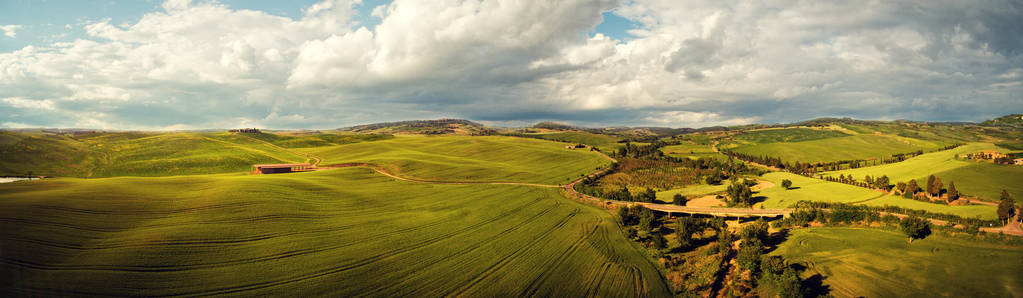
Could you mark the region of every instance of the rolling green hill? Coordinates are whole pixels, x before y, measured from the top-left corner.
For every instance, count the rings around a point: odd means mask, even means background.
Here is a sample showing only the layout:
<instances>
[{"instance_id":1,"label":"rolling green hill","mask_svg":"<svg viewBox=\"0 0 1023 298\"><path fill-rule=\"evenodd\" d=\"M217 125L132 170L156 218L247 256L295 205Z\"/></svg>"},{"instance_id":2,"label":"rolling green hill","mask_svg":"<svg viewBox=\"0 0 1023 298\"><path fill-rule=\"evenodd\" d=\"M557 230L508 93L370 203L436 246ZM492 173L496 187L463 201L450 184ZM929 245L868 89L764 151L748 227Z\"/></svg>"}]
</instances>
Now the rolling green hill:
<instances>
[{"instance_id":1,"label":"rolling green hill","mask_svg":"<svg viewBox=\"0 0 1023 298\"><path fill-rule=\"evenodd\" d=\"M617 143L622 139L612 135L591 133L582 131L568 131L566 132L558 132L531 134L528 136L544 139L562 142L573 143L580 143L596 147L601 150L608 151L624 146L624 143Z\"/></svg>"},{"instance_id":2,"label":"rolling green hill","mask_svg":"<svg viewBox=\"0 0 1023 298\"><path fill-rule=\"evenodd\" d=\"M341 145L369 141L384 140L393 138L393 135L379 134L340 134L318 133L293 136L289 135L270 133L265 132L259 133L246 133L241 134L287 148L298 148L317 147Z\"/></svg>"},{"instance_id":3,"label":"rolling green hill","mask_svg":"<svg viewBox=\"0 0 1023 298\"><path fill-rule=\"evenodd\" d=\"M808 266L804 279L816 274L824 275L823 284L830 288L830 294L839 297L929 297L938 296L961 297L1016 297L1023 286L1023 267L1019 267L1019 261L1023 256L1023 249L947 238L939 236L932 236L910 243L904 234L898 232L847 228L813 228L793 230L786 241L770 254L783 256L787 259Z\"/></svg>"},{"instance_id":4,"label":"rolling green hill","mask_svg":"<svg viewBox=\"0 0 1023 298\"><path fill-rule=\"evenodd\" d=\"M1002 189L1006 189L1017 198L1023 198L1023 178L1023 167L1018 166L998 165L988 163L956 159L956 156L990 150L1005 152L1008 150L987 143L972 143L949 150L924 154L902 162L863 168L822 173L829 176L851 175L857 179L862 179L867 175L876 176L887 175L893 183L915 179L920 183L925 183L928 176L932 174L940 178L947 185L949 181L954 181L958 190L963 194L978 196L983 199L991 201L998 200Z\"/></svg>"},{"instance_id":5,"label":"rolling green hill","mask_svg":"<svg viewBox=\"0 0 1023 298\"><path fill-rule=\"evenodd\" d=\"M105 163L93 170L92 177L137 176L158 176L240 172L247 172L253 164L266 163L305 162L305 157L283 151L249 139L224 133L218 134L190 133L174 133L170 134L157 134L134 138L124 138L117 134L105 134L94 136L85 136L80 139L105 155Z\"/></svg>"},{"instance_id":6,"label":"rolling green hill","mask_svg":"<svg viewBox=\"0 0 1023 298\"><path fill-rule=\"evenodd\" d=\"M563 184L580 177L610 163L596 153L583 149L570 150L564 148L564 144L541 140L511 137L423 136L401 136L394 139L327 147L296 149L323 158L322 164L327 165L341 163L372 163L387 167L390 172L404 176L430 180L463 181L500 181Z\"/></svg>"},{"instance_id":7,"label":"rolling green hill","mask_svg":"<svg viewBox=\"0 0 1023 298\"><path fill-rule=\"evenodd\" d=\"M560 197L556 190L510 185L432 185L396 181L362 167L282 175L204 175L150 178L54 179L0 185L0 245L0 292L18 296L166 295L311 296L668 296L672 295L653 263L624 237L610 214Z\"/></svg>"},{"instance_id":8,"label":"rolling green hill","mask_svg":"<svg viewBox=\"0 0 1023 298\"><path fill-rule=\"evenodd\" d=\"M89 146L69 137L49 134L34 134L4 131L0 129L0 176L8 176L25 175L31 171L33 175L56 176L86 176L92 168L102 161L102 155L92 150Z\"/></svg>"},{"instance_id":9,"label":"rolling green hill","mask_svg":"<svg viewBox=\"0 0 1023 298\"><path fill-rule=\"evenodd\" d=\"M952 214L968 218L997 219L996 207L984 205L952 206L918 201L846 184L811 178L785 172L772 172L761 176L765 180L770 182L774 185L753 195L764 202L757 204L766 208L786 208L799 201L809 201L832 202L873 206L897 206L909 209L922 210L931 212ZM787 179L793 182L793 189L787 189L780 186L783 179Z\"/></svg>"},{"instance_id":10,"label":"rolling green hill","mask_svg":"<svg viewBox=\"0 0 1023 298\"><path fill-rule=\"evenodd\" d=\"M730 142L721 147L735 152L757 156L764 156L777 157L789 162L825 162L847 160L857 160L886 157L896 154L912 152L919 150L931 151L951 144L949 143L914 139L890 135L861 134L842 137L836 137L797 142L769 143L756 143L741 141Z\"/></svg>"}]
</instances>

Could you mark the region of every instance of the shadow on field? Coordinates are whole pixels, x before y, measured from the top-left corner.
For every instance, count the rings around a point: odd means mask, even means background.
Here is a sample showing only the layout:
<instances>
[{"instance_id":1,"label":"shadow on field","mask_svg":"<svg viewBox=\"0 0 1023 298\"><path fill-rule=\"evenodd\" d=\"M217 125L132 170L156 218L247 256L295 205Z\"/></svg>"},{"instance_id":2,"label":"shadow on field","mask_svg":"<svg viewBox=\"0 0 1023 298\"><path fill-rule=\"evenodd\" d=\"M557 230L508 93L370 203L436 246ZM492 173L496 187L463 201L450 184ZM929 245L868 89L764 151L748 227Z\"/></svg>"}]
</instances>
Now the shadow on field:
<instances>
[{"instance_id":1,"label":"shadow on field","mask_svg":"<svg viewBox=\"0 0 1023 298\"><path fill-rule=\"evenodd\" d=\"M828 296L831 290L829 286L824 284L823 281L827 279L827 278L818 273L802 281L802 286L805 291L804 293L804 297L815 297Z\"/></svg>"},{"instance_id":2,"label":"shadow on field","mask_svg":"<svg viewBox=\"0 0 1023 298\"><path fill-rule=\"evenodd\" d=\"M802 188L800 187L796 186L794 187L790 187L786 190L796 190Z\"/></svg>"},{"instance_id":3,"label":"shadow on field","mask_svg":"<svg viewBox=\"0 0 1023 298\"><path fill-rule=\"evenodd\" d=\"M783 243L788 239L789 233L789 229L784 229L777 232L771 233L768 237L764 243L766 247L763 254L767 254L775 250Z\"/></svg>"}]
</instances>

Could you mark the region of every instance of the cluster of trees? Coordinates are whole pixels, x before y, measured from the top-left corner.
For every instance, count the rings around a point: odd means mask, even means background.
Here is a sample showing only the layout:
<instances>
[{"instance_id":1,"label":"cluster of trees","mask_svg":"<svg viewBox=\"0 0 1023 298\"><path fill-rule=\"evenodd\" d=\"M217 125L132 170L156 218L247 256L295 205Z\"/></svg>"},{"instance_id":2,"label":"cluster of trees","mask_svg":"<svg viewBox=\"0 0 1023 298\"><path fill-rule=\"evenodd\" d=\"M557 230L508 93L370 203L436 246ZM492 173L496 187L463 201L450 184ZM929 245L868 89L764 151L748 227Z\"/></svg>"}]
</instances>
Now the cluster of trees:
<instances>
[{"instance_id":1,"label":"cluster of trees","mask_svg":"<svg viewBox=\"0 0 1023 298\"><path fill-rule=\"evenodd\" d=\"M618 157L647 158L659 159L665 156L664 155L660 148L669 144L667 142L656 141L651 144L644 146L638 146L629 142L625 143L625 146L622 147L612 154Z\"/></svg>"},{"instance_id":2,"label":"cluster of trees","mask_svg":"<svg viewBox=\"0 0 1023 298\"><path fill-rule=\"evenodd\" d=\"M779 297L804 297L807 291L803 287L798 271L781 256L764 256L765 244L769 241L768 224L760 219L744 227L739 234L740 244L735 256L737 262L741 267L750 271L752 277L756 278L758 284L771 284Z\"/></svg>"},{"instance_id":3,"label":"cluster of trees","mask_svg":"<svg viewBox=\"0 0 1023 298\"><path fill-rule=\"evenodd\" d=\"M841 223L848 224L854 222L879 222L898 223L898 218L890 214L903 214L909 216L942 220L954 224L965 226L969 230L984 226L999 224L999 221L964 217L952 214L931 212L923 210L909 209L896 206L877 206L855 205L831 202L801 201L794 204L795 209L790 216L775 222L778 227L791 226L804 226L811 222L817 222L823 224L837 224ZM882 212L888 215L880 216Z\"/></svg>"},{"instance_id":4,"label":"cluster of trees","mask_svg":"<svg viewBox=\"0 0 1023 298\"><path fill-rule=\"evenodd\" d=\"M229 130L229 132L233 132L250 133L261 133L261 130L260 130L256 128L245 128L241 129L233 129Z\"/></svg>"},{"instance_id":5,"label":"cluster of trees","mask_svg":"<svg viewBox=\"0 0 1023 298\"><path fill-rule=\"evenodd\" d=\"M886 191L890 191L891 189L890 179L885 175L875 178L868 175L865 177L864 181L858 181L850 175L848 176L841 174L837 178L830 176L825 176L821 178L827 181L842 183L866 188L879 189Z\"/></svg>"},{"instance_id":6,"label":"cluster of trees","mask_svg":"<svg viewBox=\"0 0 1023 298\"><path fill-rule=\"evenodd\" d=\"M602 191L601 188L583 183L576 185L575 190L588 195L603 198L609 200L632 202L640 202L653 203L656 199L656 191L648 187L644 192L634 195L630 191L627 186L611 191Z\"/></svg>"},{"instance_id":7,"label":"cluster of trees","mask_svg":"<svg viewBox=\"0 0 1023 298\"><path fill-rule=\"evenodd\" d=\"M928 202L935 198L939 199L944 195L946 203L950 203L959 199L961 195L958 191L953 181L949 181L947 189L940 178L930 174L924 187L921 187L915 179L909 180L909 183L898 182L895 189L905 198L915 199Z\"/></svg>"},{"instance_id":8,"label":"cluster of trees","mask_svg":"<svg viewBox=\"0 0 1023 298\"><path fill-rule=\"evenodd\" d=\"M749 207L754 203L752 193L751 186L756 185L756 182L745 178L742 182L736 182L729 186L726 191L729 198L728 205L733 206Z\"/></svg>"},{"instance_id":9,"label":"cluster of trees","mask_svg":"<svg viewBox=\"0 0 1023 298\"><path fill-rule=\"evenodd\" d=\"M725 155L749 162L753 162L768 166L773 167L804 176L811 176L819 172L840 170L845 168L852 169L868 166L873 166L899 162L925 153L920 150L914 152L897 154L879 159L846 160L830 162L804 163L797 161L794 163L784 161L777 157L765 156L758 156L740 153L728 150L721 150L720 152ZM954 144L949 146L943 147L938 149L939 151L952 149L960 146L963 144Z\"/></svg>"},{"instance_id":10,"label":"cluster of trees","mask_svg":"<svg viewBox=\"0 0 1023 298\"><path fill-rule=\"evenodd\" d=\"M686 206L688 199L687 197L679 193L676 193L673 197L672 204L680 206Z\"/></svg>"},{"instance_id":11,"label":"cluster of trees","mask_svg":"<svg viewBox=\"0 0 1023 298\"><path fill-rule=\"evenodd\" d=\"M1014 164L1014 158L1011 156L1004 156L1002 157L994 158L993 163L997 164L1010 165Z\"/></svg>"}]
</instances>

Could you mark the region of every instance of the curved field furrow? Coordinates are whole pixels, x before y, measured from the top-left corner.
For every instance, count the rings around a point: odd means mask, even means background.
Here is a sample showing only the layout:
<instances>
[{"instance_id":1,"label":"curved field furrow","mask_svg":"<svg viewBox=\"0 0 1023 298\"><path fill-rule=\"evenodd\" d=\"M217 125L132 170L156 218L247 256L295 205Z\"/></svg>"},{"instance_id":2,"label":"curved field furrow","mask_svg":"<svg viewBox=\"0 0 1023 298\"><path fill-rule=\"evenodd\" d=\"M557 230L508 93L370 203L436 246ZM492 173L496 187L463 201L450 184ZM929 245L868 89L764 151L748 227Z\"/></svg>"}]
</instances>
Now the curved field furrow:
<instances>
[{"instance_id":1,"label":"curved field furrow","mask_svg":"<svg viewBox=\"0 0 1023 298\"><path fill-rule=\"evenodd\" d=\"M457 235L466 233L477 230L501 218L511 215L511 211L500 217L473 225L453 232L436 236L409 246L405 246L397 250L381 253L340 266L333 268L304 274L291 278L249 284L237 287L223 288L206 291L175 294L176 295L217 295L232 294L291 283L317 278L365 266L384 259L392 257L422 248L450 238ZM519 223L520 226L529 222L528 222Z\"/></svg>"},{"instance_id":2,"label":"curved field furrow","mask_svg":"<svg viewBox=\"0 0 1023 298\"><path fill-rule=\"evenodd\" d=\"M599 225L594 225L586 234L578 239L566 250L554 259L556 261L549 267L555 270L563 264L566 259L577 251L586 241L590 237L596 232ZM546 274L542 274L535 279L521 292L519 296L535 296L539 289L539 285L545 283L543 282L547 279L552 275Z\"/></svg>"},{"instance_id":3,"label":"curved field furrow","mask_svg":"<svg viewBox=\"0 0 1023 298\"><path fill-rule=\"evenodd\" d=\"M633 284L632 279L656 277L656 268L624 238L615 238L610 215L574 202L557 199L557 190L516 185L438 185L396 181L367 169L354 168L282 175L66 180L63 185L49 185L44 189L17 187L0 192L0 244L0 275L15 277L0 281L0 293L40 296L188 296L227 294L257 296L270 295L349 296L440 296L445 295L488 296L511 295L532 287L537 296L556 292L567 295L629 296L651 294L645 287L662 281L646 280ZM616 262L627 260L643 267L638 274ZM154 199L144 195L150 189L163 189ZM670 295L668 288L652 291L653 295ZM103 191L85 191L94 185Z\"/></svg>"},{"instance_id":4,"label":"curved field furrow","mask_svg":"<svg viewBox=\"0 0 1023 298\"><path fill-rule=\"evenodd\" d=\"M479 284L483 280L502 269L516 259L522 256L524 252L532 248L537 243L545 239L564 226L573 218L580 213L578 207L559 221L549 229L539 234L534 234L534 239L526 243L520 248L501 258L479 274L475 275L471 281L461 288L447 294L444 296L462 296L465 292Z\"/></svg>"}]
</instances>

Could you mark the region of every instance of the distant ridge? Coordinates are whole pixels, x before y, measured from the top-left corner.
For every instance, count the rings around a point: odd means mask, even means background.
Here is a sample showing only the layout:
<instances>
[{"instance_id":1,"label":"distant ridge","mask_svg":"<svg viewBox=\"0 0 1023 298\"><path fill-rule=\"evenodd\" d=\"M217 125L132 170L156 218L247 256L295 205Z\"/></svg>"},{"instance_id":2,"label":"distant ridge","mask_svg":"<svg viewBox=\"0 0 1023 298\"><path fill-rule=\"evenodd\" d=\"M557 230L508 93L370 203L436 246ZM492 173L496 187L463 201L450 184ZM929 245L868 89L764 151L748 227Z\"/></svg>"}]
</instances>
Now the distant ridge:
<instances>
[{"instance_id":1,"label":"distant ridge","mask_svg":"<svg viewBox=\"0 0 1023 298\"><path fill-rule=\"evenodd\" d=\"M489 135L495 132L493 129L487 128L482 124L464 119L453 119L443 118L434 120L415 120L392 122L387 122L371 124L352 126L338 129L341 131L360 133L376 133L409 134L436 135L443 134L482 135Z\"/></svg>"}]
</instances>

